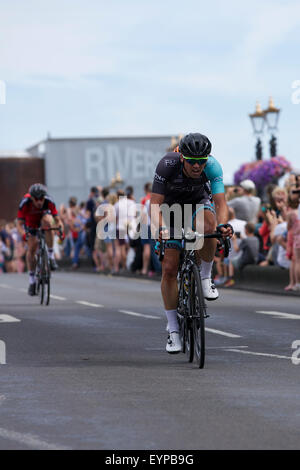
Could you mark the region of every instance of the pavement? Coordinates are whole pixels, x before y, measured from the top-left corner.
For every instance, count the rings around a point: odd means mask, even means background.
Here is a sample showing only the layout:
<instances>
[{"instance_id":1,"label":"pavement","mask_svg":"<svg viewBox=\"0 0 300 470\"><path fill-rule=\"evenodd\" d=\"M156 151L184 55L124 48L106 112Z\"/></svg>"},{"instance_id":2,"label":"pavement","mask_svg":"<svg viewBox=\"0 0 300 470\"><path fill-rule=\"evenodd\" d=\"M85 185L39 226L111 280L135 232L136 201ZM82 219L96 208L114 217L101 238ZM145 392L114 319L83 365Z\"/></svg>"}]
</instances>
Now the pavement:
<instances>
[{"instance_id":1,"label":"pavement","mask_svg":"<svg viewBox=\"0 0 300 470\"><path fill-rule=\"evenodd\" d=\"M165 353L166 323L161 303L159 283L143 279L94 275L87 273L56 272L53 277L51 302L49 306L40 306L36 297L27 296L27 275L3 274L0 279L0 377L0 449L144 449L186 450L199 449L299 449L300 435L299 392L300 376L300 311L298 298L248 292L234 289L222 290L220 299L207 305L210 316L206 322L206 340L207 354L205 368L200 370L195 362L189 365L184 354L173 356ZM3 344L6 352L4 362Z\"/></svg>"},{"instance_id":2,"label":"pavement","mask_svg":"<svg viewBox=\"0 0 300 470\"><path fill-rule=\"evenodd\" d=\"M248 265L240 272L235 272L235 284L230 288L235 289L261 293L268 293L274 295L281 295L287 297L300 297L300 291L285 291L283 288L289 284L289 271L276 266L271 266L263 267L255 265ZM87 259L82 259L80 266L76 272L85 273L91 273L104 276L104 274L95 272L93 267L91 261ZM150 278L139 274L128 271L126 273L122 273L120 277L126 277L140 279L147 279L157 281L161 281L161 276L156 274ZM68 272L72 272L70 260L63 259L59 262L60 270ZM218 286L218 289L227 289L222 286Z\"/></svg>"}]
</instances>

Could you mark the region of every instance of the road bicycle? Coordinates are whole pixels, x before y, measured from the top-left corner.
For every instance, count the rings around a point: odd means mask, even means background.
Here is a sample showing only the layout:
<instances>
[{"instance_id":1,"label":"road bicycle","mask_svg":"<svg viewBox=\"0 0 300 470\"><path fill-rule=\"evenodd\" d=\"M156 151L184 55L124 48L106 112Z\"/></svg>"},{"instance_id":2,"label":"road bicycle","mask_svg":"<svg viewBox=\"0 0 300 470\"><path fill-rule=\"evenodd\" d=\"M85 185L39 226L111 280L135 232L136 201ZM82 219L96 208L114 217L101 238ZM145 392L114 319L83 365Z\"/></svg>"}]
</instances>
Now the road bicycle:
<instances>
[{"instance_id":1,"label":"road bicycle","mask_svg":"<svg viewBox=\"0 0 300 470\"><path fill-rule=\"evenodd\" d=\"M62 233L60 227L52 227L50 228L40 228L36 229L36 234L38 238L39 243L37 252L36 257L36 267L35 271L36 287L36 291L40 298L40 304L49 305L50 301L50 285L51 273L48 249L45 239L45 232L47 231L54 230L59 231L61 237Z\"/></svg>"},{"instance_id":2,"label":"road bicycle","mask_svg":"<svg viewBox=\"0 0 300 470\"><path fill-rule=\"evenodd\" d=\"M182 229L182 244L178 274L178 288L179 292L177 313L180 330L179 332L182 346L182 352L187 354L188 362L193 362L195 355L200 369L204 367L205 359L205 319L209 317L207 313L207 307L203 293L201 279L194 249L187 249L187 243L193 243L198 239L202 239L215 238L219 240L219 249L224 249L224 257L228 256L231 245L229 237L224 239L219 231L211 234L201 234L197 232L190 231L185 234ZM166 245L169 240L162 240L160 247L159 260L163 260Z\"/></svg>"}]
</instances>

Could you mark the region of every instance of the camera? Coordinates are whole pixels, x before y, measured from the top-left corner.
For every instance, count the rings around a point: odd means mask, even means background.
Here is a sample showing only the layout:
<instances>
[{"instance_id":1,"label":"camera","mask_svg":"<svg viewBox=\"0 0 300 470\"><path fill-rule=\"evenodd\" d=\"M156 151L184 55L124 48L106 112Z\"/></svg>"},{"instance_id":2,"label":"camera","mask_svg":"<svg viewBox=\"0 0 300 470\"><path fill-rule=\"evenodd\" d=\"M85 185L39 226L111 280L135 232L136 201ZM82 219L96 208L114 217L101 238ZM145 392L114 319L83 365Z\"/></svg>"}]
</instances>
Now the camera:
<instances>
[{"instance_id":1,"label":"camera","mask_svg":"<svg viewBox=\"0 0 300 470\"><path fill-rule=\"evenodd\" d=\"M298 174L296 177L296 189L291 191L293 195L294 194L300 194L300 177Z\"/></svg>"}]
</instances>

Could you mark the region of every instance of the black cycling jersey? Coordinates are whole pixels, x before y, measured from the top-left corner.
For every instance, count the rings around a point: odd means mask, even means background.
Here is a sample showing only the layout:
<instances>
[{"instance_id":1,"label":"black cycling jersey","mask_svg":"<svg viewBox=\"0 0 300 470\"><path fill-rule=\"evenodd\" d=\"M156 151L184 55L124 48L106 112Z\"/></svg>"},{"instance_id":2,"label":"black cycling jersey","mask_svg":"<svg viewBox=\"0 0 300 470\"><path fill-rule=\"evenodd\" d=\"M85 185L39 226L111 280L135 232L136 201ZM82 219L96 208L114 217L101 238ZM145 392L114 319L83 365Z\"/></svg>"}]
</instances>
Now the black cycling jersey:
<instances>
[{"instance_id":1,"label":"black cycling jersey","mask_svg":"<svg viewBox=\"0 0 300 470\"><path fill-rule=\"evenodd\" d=\"M180 154L173 152L169 152L161 159L157 166L154 178L152 189L153 193L161 194L165 196L164 203L171 205L175 203L182 205L199 203L204 200L212 200L210 182L204 170L198 179L190 178L185 175L183 171L183 164L180 159Z\"/></svg>"}]
</instances>

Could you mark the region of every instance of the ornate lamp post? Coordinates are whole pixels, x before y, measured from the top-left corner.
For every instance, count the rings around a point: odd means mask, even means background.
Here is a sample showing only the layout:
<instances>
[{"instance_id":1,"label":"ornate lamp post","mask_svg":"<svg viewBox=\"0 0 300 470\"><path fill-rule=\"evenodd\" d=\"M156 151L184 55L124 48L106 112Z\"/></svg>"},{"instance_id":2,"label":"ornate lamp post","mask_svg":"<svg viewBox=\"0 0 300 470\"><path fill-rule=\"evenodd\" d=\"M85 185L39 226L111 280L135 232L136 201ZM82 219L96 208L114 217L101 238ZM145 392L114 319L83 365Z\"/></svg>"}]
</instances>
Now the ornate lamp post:
<instances>
[{"instance_id":1,"label":"ornate lamp post","mask_svg":"<svg viewBox=\"0 0 300 470\"><path fill-rule=\"evenodd\" d=\"M274 134L278 129L278 124L280 109L275 107L272 97L269 98L269 103L268 107L264 112L268 130L271 134L271 138L269 143L270 147L270 156L274 158L277 154L277 140Z\"/></svg>"},{"instance_id":2,"label":"ornate lamp post","mask_svg":"<svg viewBox=\"0 0 300 470\"><path fill-rule=\"evenodd\" d=\"M262 160L262 145L260 137L263 133L264 126L265 122L265 114L261 107L260 103L258 102L257 101L255 112L251 114L249 114L250 119L253 127L254 133L257 137L256 148L256 159L258 160Z\"/></svg>"}]
</instances>

